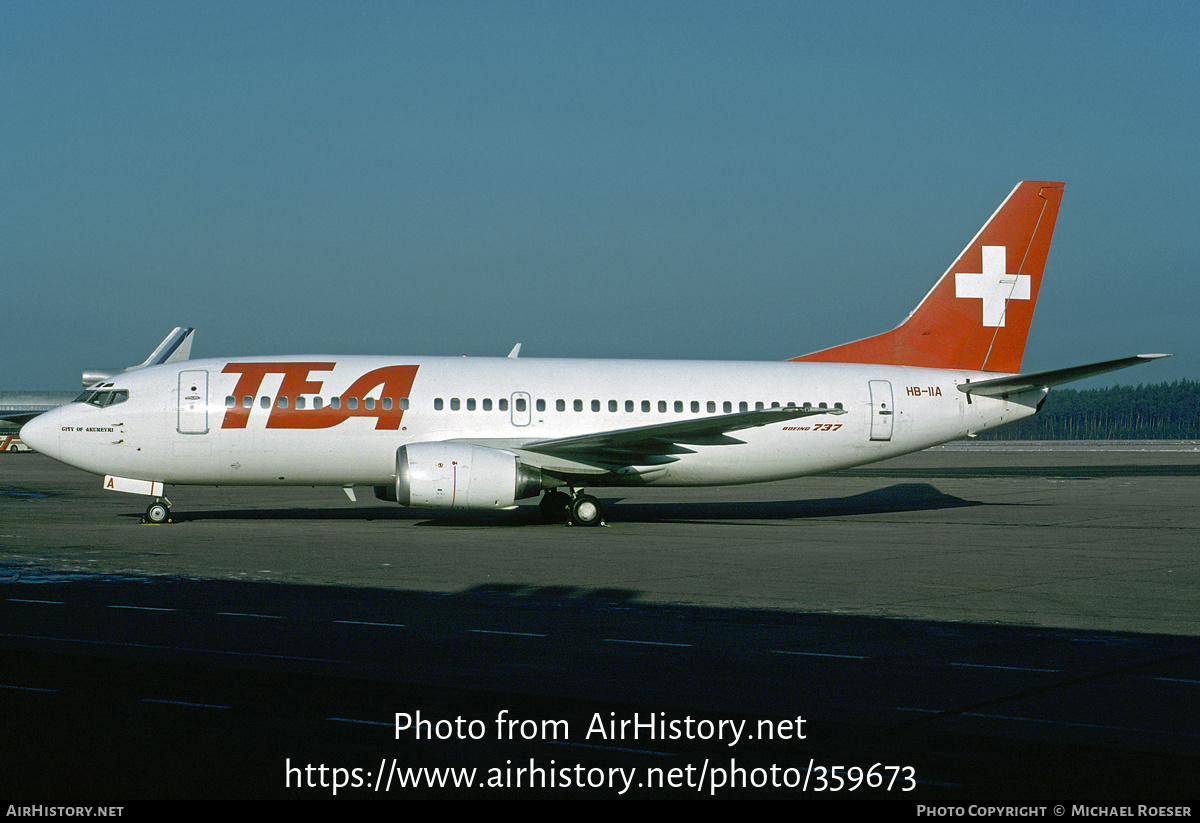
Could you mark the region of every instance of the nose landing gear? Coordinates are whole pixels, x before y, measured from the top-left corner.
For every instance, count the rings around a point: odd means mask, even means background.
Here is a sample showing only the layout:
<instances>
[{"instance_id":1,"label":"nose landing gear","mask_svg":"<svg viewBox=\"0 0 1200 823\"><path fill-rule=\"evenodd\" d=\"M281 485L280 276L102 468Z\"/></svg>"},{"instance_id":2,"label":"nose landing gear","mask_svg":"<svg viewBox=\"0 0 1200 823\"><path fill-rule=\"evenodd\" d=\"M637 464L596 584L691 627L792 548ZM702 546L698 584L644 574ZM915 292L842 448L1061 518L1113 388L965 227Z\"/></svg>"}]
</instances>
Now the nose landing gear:
<instances>
[{"instance_id":1,"label":"nose landing gear","mask_svg":"<svg viewBox=\"0 0 1200 823\"><path fill-rule=\"evenodd\" d=\"M142 518L142 522L148 524L159 524L170 522L170 501L164 497L160 497L155 499L147 508Z\"/></svg>"}]
</instances>

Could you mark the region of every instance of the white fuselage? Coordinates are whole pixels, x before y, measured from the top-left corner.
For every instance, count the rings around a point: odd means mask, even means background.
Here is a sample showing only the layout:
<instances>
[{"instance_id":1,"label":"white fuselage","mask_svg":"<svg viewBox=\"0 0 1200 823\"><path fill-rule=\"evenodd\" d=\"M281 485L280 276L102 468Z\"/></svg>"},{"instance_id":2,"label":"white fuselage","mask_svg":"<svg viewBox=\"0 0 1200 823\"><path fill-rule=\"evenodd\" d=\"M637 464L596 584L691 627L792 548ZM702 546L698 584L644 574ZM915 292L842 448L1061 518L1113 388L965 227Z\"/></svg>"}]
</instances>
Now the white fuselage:
<instances>
[{"instance_id":1,"label":"white fuselage","mask_svg":"<svg viewBox=\"0 0 1200 823\"><path fill-rule=\"evenodd\" d=\"M720 362L441 357L289 356L187 361L127 372L102 385L129 397L107 405L76 402L44 414L26 427L25 438L52 457L91 472L172 484L225 485L385 485L395 481L397 448L417 442L464 441L520 453L524 445L553 439L636 428L792 404L843 410L737 430L734 443L693 445L657 465L597 466L552 456L538 457L539 467L580 485L713 485L776 480L867 463L918 450L1032 415L1046 393L1043 388L1007 398L965 395L957 385L997 376L993 373L882 365L788 362Z\"/></svg>"}]
</instances>

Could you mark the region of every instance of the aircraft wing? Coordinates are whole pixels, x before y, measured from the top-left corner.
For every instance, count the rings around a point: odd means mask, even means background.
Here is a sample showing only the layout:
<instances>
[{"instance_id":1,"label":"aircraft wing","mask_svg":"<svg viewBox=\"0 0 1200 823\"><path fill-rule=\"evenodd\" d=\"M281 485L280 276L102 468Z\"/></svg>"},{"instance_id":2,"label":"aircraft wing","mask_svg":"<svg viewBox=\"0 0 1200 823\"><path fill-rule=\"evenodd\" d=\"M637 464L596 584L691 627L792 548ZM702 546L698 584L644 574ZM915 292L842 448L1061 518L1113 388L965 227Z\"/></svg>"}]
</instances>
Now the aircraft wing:
<instances>
[{"instance_id":1,"label":"aircraft wing","mask_svg":"<svg viewBox=\"0 0 1200 823\"><path fill-rule=\"evenodd\" d=\"M75 400L77 393L47 392L0 392L0 424L22 425L44 412Z\"/></svg>"},{"instance_id":2,"label":"aircraft wing","mask_svg":"<svg viewBox=\"0 0 1200 823\"><path fill-rule=\"evenodd\" d=\"M8 409L0 408L0 424L10 424L16 426L22 426L37 416L53 407L49 406L37 410L25 409Z\"/></svg>"},{"instance_id":3,"label":"aircraft wing","mask_svg":"<svg viewBox=\"0 0 1200 823\"><path fill-rule=\"evenodd\" d=\"M675 422L520 444L520 450L592 464L626 465L650 465L677 460L675 455L695 453L688 445L735 445L745 442L732 437L728 433L789 420L819 415L840 415L846 413L844 409L838 408L788 406L707 417Z\"/></svg>"},{"instance_id":4,"label":"aircraft wing","mask_svg":"<svg viewBox=\"0 0 1200 823\"><path fill-rule=\"evenodd\" d=\"M1046 388L1106 373L1162 358L1172 356L1168 354L1143 354L1130 357L1073 367L1026 374L1020 374L979 381L973 381L958 385L958 390L969 395L974 394L986 396L1001 396Z\"/></svg>"}]
</instances>

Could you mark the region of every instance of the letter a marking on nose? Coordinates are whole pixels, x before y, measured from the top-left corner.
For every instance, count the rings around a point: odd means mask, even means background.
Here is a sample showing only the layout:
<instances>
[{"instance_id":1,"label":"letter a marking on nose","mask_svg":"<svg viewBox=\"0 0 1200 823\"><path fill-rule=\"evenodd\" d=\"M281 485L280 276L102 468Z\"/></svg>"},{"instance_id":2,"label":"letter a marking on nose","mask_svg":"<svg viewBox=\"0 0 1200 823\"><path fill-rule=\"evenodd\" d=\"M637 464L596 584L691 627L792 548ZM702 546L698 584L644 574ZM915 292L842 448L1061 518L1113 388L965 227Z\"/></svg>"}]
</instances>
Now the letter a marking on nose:
<instances>
[{"instance_id":1,"label":"letter a marking on nose","mask_svg":"<svg viewBox=\"0 0 1200 823\"><path fill-rule=\"evenodd\" d=\"M1006 274L1006 246L982 246L982 273L955 273L955 297L982 299L982 326L1001 327L1005 325L1005 311L1008 300L1028 300L1031 296L1031 279L1030 275Z\"/></svg>"}]
</instances>

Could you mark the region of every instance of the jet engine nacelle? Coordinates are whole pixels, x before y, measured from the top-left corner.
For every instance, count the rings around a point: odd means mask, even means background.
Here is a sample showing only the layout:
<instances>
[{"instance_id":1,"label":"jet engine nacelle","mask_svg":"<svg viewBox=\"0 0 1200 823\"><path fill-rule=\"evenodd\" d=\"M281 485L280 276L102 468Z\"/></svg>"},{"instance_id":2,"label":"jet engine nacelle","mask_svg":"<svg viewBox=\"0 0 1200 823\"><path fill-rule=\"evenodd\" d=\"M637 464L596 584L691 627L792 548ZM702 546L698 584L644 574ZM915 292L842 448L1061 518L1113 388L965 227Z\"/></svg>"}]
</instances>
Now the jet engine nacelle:
<instances>
[{"instance_id":1,"label":"jet engine nacelle","mask_svg":"<svg viewBox=\"0 0 1200 823\"><path fill-rule=\"evenodd\" d=\"M494 509L512 508L517 500L538 495L542 487L542 474L538 469L524 465L514 454L496 449L468 444L443 442L411 443L398 449L396 456L396 479L394 487L376 487L376 495L384 499L390 499L406 506L439 508Z\"/></svg>"}]
</instances>

